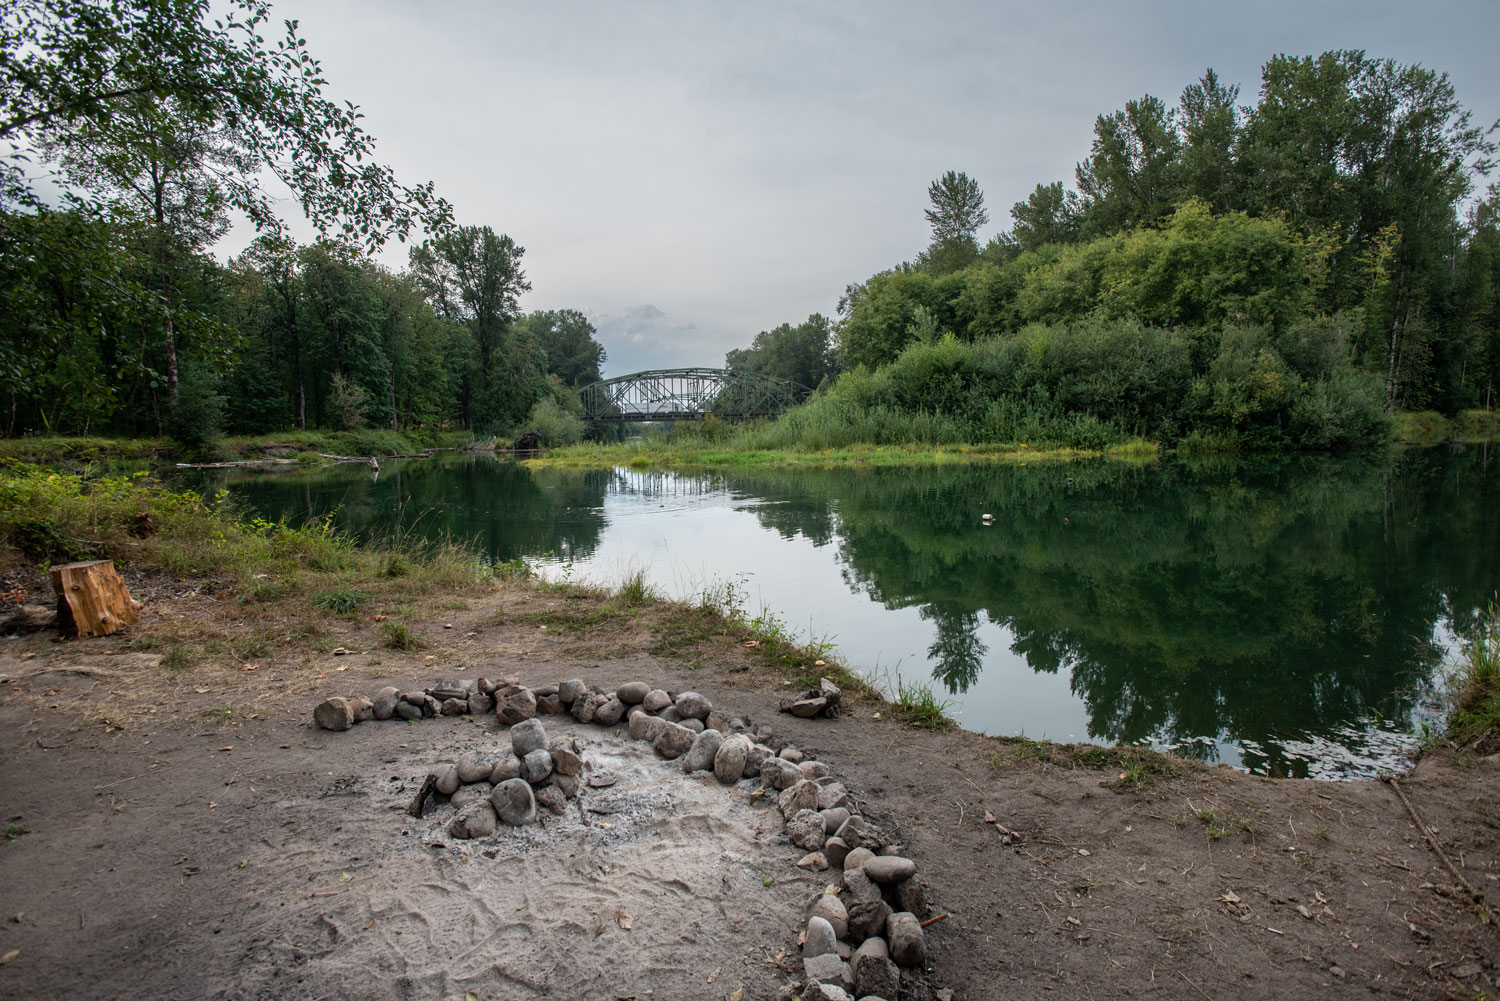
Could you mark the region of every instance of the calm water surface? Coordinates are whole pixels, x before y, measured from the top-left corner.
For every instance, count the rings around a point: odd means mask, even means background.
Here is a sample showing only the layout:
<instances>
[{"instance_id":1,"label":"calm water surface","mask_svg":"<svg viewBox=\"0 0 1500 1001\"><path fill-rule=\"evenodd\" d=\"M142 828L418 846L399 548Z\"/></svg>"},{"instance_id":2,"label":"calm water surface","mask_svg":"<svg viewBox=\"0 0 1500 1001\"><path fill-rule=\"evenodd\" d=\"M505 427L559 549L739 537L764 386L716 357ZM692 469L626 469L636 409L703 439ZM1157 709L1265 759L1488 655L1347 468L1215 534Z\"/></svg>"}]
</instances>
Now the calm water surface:
<instances>
[{"instance_id":1,"label":"calm water surface","mask_svg":"<svg viewBox=\"0 0 1500 1001\"><path fill-rule=\"evenodd\" d=\"M494 558L540 560L547 574L608 583L638 570L674 597L732 585L749 615L767 609L804 637L833 642L845 662L890 689L897 678L934 685L966 727L991 734L1151 744L1263 774L1355 778L1395 765L1413 745L1450 652L1500 587L1500 455L1490 448L1426 450L1378 460L1221 461L1133 468L1107 463L902 469L753 469L693 474L528 469L487 455L389 462L378 476L355 464L304 472L220 472L213 477L261 514L297 521L333 514L338 525L358 535L402 533L472 539Z\"/></svg>"}]
</instances>

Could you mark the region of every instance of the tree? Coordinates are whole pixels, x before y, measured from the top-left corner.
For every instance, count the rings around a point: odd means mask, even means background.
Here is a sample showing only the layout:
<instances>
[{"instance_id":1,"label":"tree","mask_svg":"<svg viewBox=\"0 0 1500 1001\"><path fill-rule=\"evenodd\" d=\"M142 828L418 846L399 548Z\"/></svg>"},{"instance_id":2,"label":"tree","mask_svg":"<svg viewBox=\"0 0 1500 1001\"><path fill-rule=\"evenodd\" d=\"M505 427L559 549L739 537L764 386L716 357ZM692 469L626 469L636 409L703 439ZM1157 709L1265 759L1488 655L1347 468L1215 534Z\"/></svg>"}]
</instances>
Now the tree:
<instances>
[{"instance_id":1,"label":"tree","mask_svg":"<svg viewBox=\"0 0 1500 1001\"><path fill-rule=\"evenodd\" d=\"M1010 234L1002 238L1003 242L1019 251L1033 251L1046 244L1075 242L1078 238L1083 205L1077 192L1065 189L1061 181L1048 185L1038 185L1026 201L1016 203L1011 210L1014 226Z\"/></svg>"},{"instance_id":2,"label":"tree","mask_svg":"<svg viewBox=\"0 0 1500 1001\"><path fill-rule=\"evenodd\" d=\"M1200 80L1184 89L1180 102L1179 126L1183 137L1179 157L1179 184L1183 196L1200 198L1215 212L1229 211L1239 204L1237 179L1234 174L1235 153L1242 126L1238 100L1239 86L1222 84L1213 69L1209 68Z\"/></svg>"},{"instance_id":3,"label":"tree","mask_svg":"<svg viewBox=\"0 0 1500 1001\"><path fill-rule=\"evenodd\" d=\"M1175 127L1175 112L1150 94L1128 102L1123 110L1097 118L1090 157L1075 168L1079 190L1085 202L1084 231L1089 236L1108 235L1158 218L1172 211L1174 194L1174 167L1181 143Z\"/></svg>"},{"instance_id":4,"label":"tree","mask_svg":"<svg viewBox=\"0 0 1500 1001\"><path fill-rule=\"evenodd\" d=\"M983 205L983 195L977 183L963 173L950 170L930 184L928 194L932 207L923 212L932 229L932 242L925 256L925 266L935 274L946 274L966 266L978 256L977 232L990 217Z\"/></svg>"},{"instance_id":5,"label":"tree","mask_svg":"<svg viewBox=\"0 0 1500 1001\"><path fill-rule=\"evenodd\" d=\"M828 319L820 314L812 314L805 322L794 327L784 323L770 331L763 331L757 334L750 348L730 351L726 356L726 367L732 371L764 374L814 389L832 372L833 364L831 345L832 328Z\"/></svg>"},{"instance_id":6,"label":"tree","mask_svg":"<svg viewBox=\"0 0 1500 1001\"><path fill-rule=\"evenodd\" d=\"M601 367L606 357L605 349L594 339L595 329L586 316L575 310L535 311L522 319L518 326L531 336L546 354L546 372L559 378L564 385L574 389L602 380Z\"/></svg>"}]
</instances>

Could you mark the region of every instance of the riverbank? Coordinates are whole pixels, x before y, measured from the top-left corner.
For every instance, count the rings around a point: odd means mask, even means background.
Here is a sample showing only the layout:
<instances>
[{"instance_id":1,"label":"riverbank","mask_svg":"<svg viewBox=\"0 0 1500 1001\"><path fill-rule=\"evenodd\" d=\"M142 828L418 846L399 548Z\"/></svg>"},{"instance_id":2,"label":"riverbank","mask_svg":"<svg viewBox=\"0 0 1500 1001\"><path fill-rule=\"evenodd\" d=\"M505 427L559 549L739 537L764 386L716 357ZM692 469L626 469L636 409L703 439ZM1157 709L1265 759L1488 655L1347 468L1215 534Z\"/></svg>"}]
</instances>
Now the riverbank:
<instances>
[{"instance_id":1,"label":"riverbank","mask_svg":"<svg viewBox=\"0 0 1500 1001\"><path fill-rule=\"evenodd\" d=\"M263 435L224 437L217 452L212 457L194 457L211 461L239 461L265 459L282 459L317 464L331 455L390 457L422 454L436 448L463 448L474 443L471 432L388 431L380 428L355 431L287 431ZM173 462L189 460L180 445L167 438L134 438L37 436L0 439L0 458L39 464L58 464L73 467L87 463L112 462Z\"/></svg>"},{"instance_id":2,"label":"riverbank","mask_svg":"<svg viewBox=\"0 0 1500 1001\"><path fill-rule=\"evenodd\" d=\"M685 467L768 466L779 467L896 466L956 465L997 462L1025 465L1029 463L1062 463L1101 459L1132 463L1155 462L1160 450L1154 442L1136 441L1101 450L1065 448L1033 448L1024 443L942 447L912 445L883 447L863 445L813 451L777 450L727 451L710 446L657 437L640 443L614 444L589 443L547 450L543 455L522 461L534 468L599 468L619 466L641 469Z\"/></svg>"},{"instance_id":3,"label":"riverbank","mask_svg":"<svg viewBox=\"0 0 1500 1001\"><path fill-rule=\"evenodd\" d=\"M831 650L802 647L731 612L712 593L691 604L662 602L639 577L615 593L536 580L521 565L487 566L459 550L358 549L325 532L226 520L211 503L126 482L83 490L42 472L21 487L6 478L4 512L49 510L60 537L117 560L145 613L138 627L113 637L59 643L40 629L0 646L0 774L10 832L0 858L14 919L0 930L0 982L19 997L67 988L70 997L205 996L232 982L246 995L312 996L338 982L373 998L393 997L439 971L472 970L475 996L544 996L555 981L508 982L490 957L470 963L466 943L505 941L513 912L545 902L545 887L516 887L479 851L414 849L401 834L407 789L439 759L495 730L494 720L451 718L331 734L311 726L311 707L324 696L430 685L440 676L513 675L534 686L578 676L606 686L637 679L673 691L692 689L828 763L915 861L934 915L926 990L947 987L963 998L1164 994L1171 997L1365 996L1376 990L1424 999L1493 991L1495 939L1385 784L1260 779L1143 750L984 737L955 728L911 726L891 704L842 673L848 711L837 720L801 720L777 711L781 696L831 669ZM1491 819L1500 814L1500 763L1435 748L1401 785L1448 856L1483 890L1500 875ZM798 981L794 930L751 925L690 929L682 966L662 972L652 997L765 997ZM575 915L562 931L570 950L630 950L630 923L674 921L661 913ZM780 863L764 893L793 908L828 879L791 865L803 853L767 834ZM8 526L0 590L47 600L47 582ZM443 887L469 887L463 926L438 930L412 901L452 897ZM350 963L353 956L400 955L401 977ZM133 530L143 505L152 512L155 532ZM725 900L728 920L760 903Z\"/></svg>"}]
</instances>

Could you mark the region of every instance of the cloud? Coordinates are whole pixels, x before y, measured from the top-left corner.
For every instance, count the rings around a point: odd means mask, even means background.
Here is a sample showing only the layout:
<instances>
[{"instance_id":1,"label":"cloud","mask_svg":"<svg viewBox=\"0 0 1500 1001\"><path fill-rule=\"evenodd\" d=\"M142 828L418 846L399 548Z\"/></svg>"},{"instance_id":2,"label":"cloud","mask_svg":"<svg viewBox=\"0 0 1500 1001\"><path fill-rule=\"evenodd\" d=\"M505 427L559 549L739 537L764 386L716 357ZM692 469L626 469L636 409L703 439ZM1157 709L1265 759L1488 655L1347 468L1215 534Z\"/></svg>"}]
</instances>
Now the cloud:
<instances>
[{"instance_id":1,"label":"cloud","mask_svg":"<svg viewBox=\"0 0 1500 1001\"><path fill-rule=\"evenodd\" d=\"M618 313L587 311L586 315L596 328L596 338L606 349L606 377L612 377L650 369L702 366L720 367L725 350L704 343L718 341L713 337L705 337L696 323L674 321L668 314L654 305L648 303L629 307Z\"/></svg>"}]
</instances>

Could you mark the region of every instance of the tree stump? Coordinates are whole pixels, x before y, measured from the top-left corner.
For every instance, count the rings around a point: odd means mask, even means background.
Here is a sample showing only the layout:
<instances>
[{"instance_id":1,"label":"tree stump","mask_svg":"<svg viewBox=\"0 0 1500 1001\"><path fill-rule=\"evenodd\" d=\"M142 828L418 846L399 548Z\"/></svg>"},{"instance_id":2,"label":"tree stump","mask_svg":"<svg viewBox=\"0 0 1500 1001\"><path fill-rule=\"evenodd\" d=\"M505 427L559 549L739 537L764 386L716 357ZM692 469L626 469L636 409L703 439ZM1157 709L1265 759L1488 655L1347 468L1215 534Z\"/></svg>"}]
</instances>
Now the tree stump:
<instances>
[{"instance_id":1,"label":"tree stump","mask_svg":"<svg viewBox=\"0 0 1500 1001\"><path fill-rule=\"evenodd\" d=\"M111 560L72 563L52 568L50 575L52 585L58 596L58 629L63 635L84 637L108 635L134 624L139 618L140 603L131 599Z\"/></svg>"}]
</instances>

